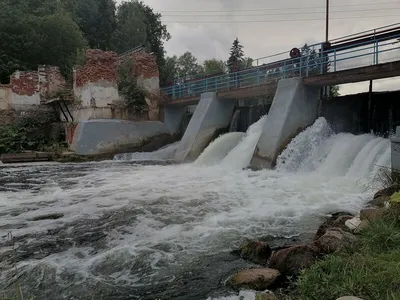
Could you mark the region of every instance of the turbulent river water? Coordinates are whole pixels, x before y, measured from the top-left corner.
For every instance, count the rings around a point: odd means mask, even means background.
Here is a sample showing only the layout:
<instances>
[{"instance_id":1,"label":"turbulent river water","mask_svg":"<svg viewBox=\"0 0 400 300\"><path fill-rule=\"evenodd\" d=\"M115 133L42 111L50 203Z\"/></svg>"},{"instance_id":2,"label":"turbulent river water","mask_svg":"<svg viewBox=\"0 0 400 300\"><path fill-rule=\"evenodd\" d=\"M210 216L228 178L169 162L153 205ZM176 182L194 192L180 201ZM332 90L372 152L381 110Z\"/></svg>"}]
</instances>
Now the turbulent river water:
<instances>
[{"instance_id":1,"label":"turbulent river water","mask_svg":"<svg viewBox=\"0 0 400 300\"><path fill-rule=\"evenodd\" d=\"M320 118L313 125L297 136L280 156L275 170L252 171L247 168L266 117L249 127L248 133L229 133L216 139L194 163L178 165L160 163L170 159L177 147L176 143L152 153L140 153L117 155L113 161L82 164L9 165L0 166L0 230L1 242L0 255L1 289L14 290L14 282L19 282L25 297L34 296L38 299L221 299L254 299L254 292L242 292L239 296L224 286L225 280L237 270L251 265L229 253L246 239L261 238L275 245L309 237L316 229L322 217L331 212L340 211L358 212L374 191L371 181L381 166L390 166L390 145L388 140L370 135L333 134L325 119ZM143 161L158 161L158 165L145 165Z\"/></svg>"}]
</instances>

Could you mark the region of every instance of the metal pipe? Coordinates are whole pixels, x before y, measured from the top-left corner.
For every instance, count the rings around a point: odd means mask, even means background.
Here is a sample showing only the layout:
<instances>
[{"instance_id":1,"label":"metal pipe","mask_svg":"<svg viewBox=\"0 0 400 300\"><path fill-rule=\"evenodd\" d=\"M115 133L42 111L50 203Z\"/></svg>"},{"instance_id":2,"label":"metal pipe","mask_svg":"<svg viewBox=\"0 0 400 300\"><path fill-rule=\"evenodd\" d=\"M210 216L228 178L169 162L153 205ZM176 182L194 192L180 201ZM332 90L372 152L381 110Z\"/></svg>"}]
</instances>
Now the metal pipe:
<instances>
[{"instance_id":1,"label":"metal pipe","mask_svg":"<svg viewBox=\"0 0 400 300\"><path fill-rule=\"evenodd\" d=\"M325 41L328 42L329 40L329 0L326 0L326 36Z\"/></svg>"}]
</instances>

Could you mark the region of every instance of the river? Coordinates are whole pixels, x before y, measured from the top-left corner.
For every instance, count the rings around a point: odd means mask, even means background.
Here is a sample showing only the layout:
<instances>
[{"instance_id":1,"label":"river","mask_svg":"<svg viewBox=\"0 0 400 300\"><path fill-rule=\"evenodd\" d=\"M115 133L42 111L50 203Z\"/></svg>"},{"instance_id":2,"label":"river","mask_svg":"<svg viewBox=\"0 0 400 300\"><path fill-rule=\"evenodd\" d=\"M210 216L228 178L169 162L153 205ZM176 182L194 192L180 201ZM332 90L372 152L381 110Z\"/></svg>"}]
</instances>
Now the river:
<instances>
[{"instance_id":1,"label":"river","mask_svg":"<svg viewBox=\"0 0 400 300\"><path fill-rule=\"evenodd\" d=\"M266 117L249 127L248 133L229 133L215 140L194 163L177 165L168 163L178 144L174 144L153 153L141 153L118 155L113 161L79 164L0 165L0 266L1 278L0 287L13 292L15 281L20 284L25 298L34 296L38 299L183 299L187 300L226 299L254 299L254 292L244 292L239 296L224 285L225 280L236 271L252 265L229 253L247 239L262 238L274 245L309 238L326 214L337 211L358 212L376 189L371 182L381 166L390 166L390 140L370 135L334 134L323 118L296 137L280 156L275 170L252 171L247 168Z\"/></svg>"}]
</instances>

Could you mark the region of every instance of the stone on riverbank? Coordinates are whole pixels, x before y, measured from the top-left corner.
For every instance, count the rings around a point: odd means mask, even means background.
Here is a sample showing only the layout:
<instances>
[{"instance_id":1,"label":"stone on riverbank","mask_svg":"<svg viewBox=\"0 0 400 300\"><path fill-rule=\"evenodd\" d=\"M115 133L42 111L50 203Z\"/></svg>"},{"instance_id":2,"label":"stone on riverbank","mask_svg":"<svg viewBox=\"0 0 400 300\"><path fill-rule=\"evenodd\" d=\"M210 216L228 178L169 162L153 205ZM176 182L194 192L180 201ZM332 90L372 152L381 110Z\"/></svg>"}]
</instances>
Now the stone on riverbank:
<instances>
[{"instance_id":1,"label":"stone on riverbank","mask_svg":"<svg viewBox=\"0 0 400 300\"><path fill-rule=\"evenodd\" d=\"M353 231L356 230L361 223L362 222L359 217L355 217L351 219L350 219L345 222L346 227L351 230Z\"/></svg>"},{"instance_id":2,"label":"stone on riverbank","mask_svg":"<svg viewBox=\"0 0 400 300\"><path fill-rule=\"evenodd\" d=\"M340 213L335 213L322 224L319 228L314 238L314 240L316 240L325 234L326 230L333 227L338 228L340 228L346 231L348 231L348 230L345 224L347 220L354 218L355 217L349 214L350 213L342 212L338 212Z\"/></svg>"},{"instance_id":3,"label":"stone on riverbank","mask_svg":"<svg viewBox=\"0 0 400 300\"><path fill-rule=\"evenodd\" d=\"M327 230L325 234L316 241L315 240L315 245L325 254L333 253L340 250L344 248L348 248L354 246L358 241L356 237L350 233L346 232L339 228L332 228Z\"/></svg>"},{"instance_id":4,"label":"stone on riverbank","mask_svg":"<svg viewBox=\"0 0 400 300\"><path fill-rule=\"evenodd\" d=\"M256 295L255 300L278 300L274 293L270 292L271 293L261 293Z\"/></svg>"},{"instance_id":5,"label":"stone on riverbank","mask_svg":"<svg viewBox=\"0 0 400 300\"><path fill-rule=\"evenodd\" d=\"M360 211L360 217L361 221L368 220L366 221L372 222L376 221L382 218L384 215L386 211L386 208L365 208Z\"/></svg>"},{"instance_id":6,"label":"stone on riverbank","mask_svg":"<svg viewBox=\"0 0 400 300\"><path fill-rule=\"evenodd\" d=\"M314 245L298 245L283 249L278 251L273 254L268 267L276 269L280 272L285 275L297 275L303 269L310 267L314 262L320 253L319 248Z\"/></svg>"},{"instance_id":7,"label":"stone on riverbank","mask_svg":"<svg viewBox=\"0 0 400 300\"><path fill-rule=\"evenodd\" d=\"M365 229L370 225L370 222L366 220L365 220L361 221L361 222L357 228L354 232L356 234L358 234Z\"/></svg>"},{"instance_id":8,"label":"stone on riverbank","mask_svg":"<svg viewBox=\"0 0 400 300\"><path fill-rule=\"evenodd\" d=\"M259 268L255 269L249 269L238 272L228 283L235 288L245 288L259 291L268 289L272 285L274 284L277 279L281 274L278 270L267 268Z\"/></svg>"},{"instance_id":9,"label":"stone on riverbank","mask_svg":"<svg viewBox=\"0 0 400 300\"><path fill-rule=\"evenodd\" d=\"M249 241L242 245L239 250L233 251L233 254L237 255L246 260L248 260L254 263L259 264L266 264L272 253L272 249L269 246L269 245L263 242L255 241Z\"/></svg>"},{"instance_id":10,"label":"stone on riverbank","mask_svg":"<svg viewBox=\"0 0 400 300\"><path fill-rule=\"evenodd\" d=\"M369 205L375 207L385 207L385 205L390 199L390 197L385 195L382 195L368 202Z\"/></svg>"}]
</instances>

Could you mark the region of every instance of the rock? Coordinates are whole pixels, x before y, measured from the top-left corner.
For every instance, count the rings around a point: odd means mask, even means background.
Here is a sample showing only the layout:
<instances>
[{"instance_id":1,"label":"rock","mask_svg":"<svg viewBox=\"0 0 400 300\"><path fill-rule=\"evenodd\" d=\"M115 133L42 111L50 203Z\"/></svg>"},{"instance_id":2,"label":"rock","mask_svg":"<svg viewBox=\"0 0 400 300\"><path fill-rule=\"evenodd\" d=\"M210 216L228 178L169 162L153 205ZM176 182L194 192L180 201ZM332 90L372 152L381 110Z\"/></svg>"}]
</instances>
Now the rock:
<instances>
[{"instance_id":1,"label":"rock","mask_svg":"<svg viewBox=\"0 0 400 300\"><path fill-rule=\"evenodd\" d=\"M272 251L268 244L264 243L265 242L254 241L250 241L241 246L239 250L238 251L234 251L234 253L242 258L250 261L257 264L266 264L272 253Z\"/></svg>"},{"instance_id":2,"label":"rock","mask_svg":"<svg viewBox=\"0 0 400 300\"><path fill-rule=\"evenodd\" d=\"M384 196L389 197L395 193L399 188L398 186L390 186L392 187L385 188L381 190L376 193L375 192L374 199L380 198L378 197Z\"/></svg>"},{"instance_id":3,"label":"rock","mask_svg":"<svg viewBox=\"0 0 400 300\"><path fill-rule=\"evenodd\" d=\"M64 216L62 213L55 213L53 214L49 214L45 215L37 216L31 219L31 221L49 220L53 220L61 218Z\"/></svg>"},{"instance_id":4,"label":"rock","mask_svg":"<svg viewBox=\"0 0 400 300\"><path fill-rule=\"evenodd\" d=\"M330 228L335 227L342 228L343 230L347 230L345 224L346 221L355 217L353 216L348 213L343 212L339 212L339 213L332 214L332 217L331 217L324 222L319 228L314 238L314 240L316 240L325 234L326 230Z\"/></svg>"},{"instance_id":5,"label":"rock","mask_svg":"<svg viewBox=\"0 0 400 300\"><path fill-rule=\"evenodd\" d=\"M345 222L345 226L351 230L355 230L359 226L362 221L357 217L353 217L355 218L350 219Z\"/></svg>"},{"instance_id":6,"label":"rock","mask_svg":"<svg viewBox=\"0 0 400 300\"><path fill-rule=\"evenodd\" d=\"M279 271L274 269L266 268L259 268L257 269L249 269L238 272L230 281L230 284L235 288L245 288L255 290L265 290L275 283L276 279L281 275Z\"/></svg>"},{"instance_id":7,"label":"rock","mask_svg":"<svg viewBox=\"0 0 400 300\"><path fill-rule=\"evenodd\" d=\"M257 294L255 298L255 300L278 300L274 293L270 292L271 293L265 293Z\"/></svg>"},{"instance_id":8,"label":"rock","mask_svg":"<svg viewBox=\"0 0 400 300\"><path fill-rule=\"evenodd\" d=\"M359 298L358 297L350 296L349 296L343 296L345 297L341 297L336 300L363 300Z\"/></svg>"},{"instance_id":9,"label":"rock","mask_svg":"<svg viewBox=\"0 0 400 300\"><path fill-rule=\"evenodd\" d=\"M348 248L356 245L358 241L356 237L350 233L346 232L339 228L331 228L321 237L314 243L323 253L328 254L335 252L344 248Z\"/></svg>"},{"instance_id":10,"label":"rock","mask_svg":"<svg viewBox=\"0 0 400 300\"><path fill-rule=\"evenodd\" d=\"M386 211L386 208L365 208L360 211L360 217L361 221L366 220L370 221L368 222L373 222L382 218Z\"/></svg>"},{"instance_id":11,"label":"rock","mask_svg":"<svg viewBox=\"0 0 400 300\"><path fill-rule=\"evenodd\" d=\"M365 220L361 221L361 222L354 232L354 233L358 234L359 233L363 230L367 228L369 225L370 224L369 221Z\"/></svg>"},{"instance_id":12,"label":"rock","mask_svg":"<svg viewBox=\"0 0 400 300\"><path fill-rule=\"evenodd\" d=\"M319 255L320 252L319 248L314 245L298 245L283 249L278 251L273 254L269 263L269 267L279 270L282 274L287 275L296 275L303 269L310 267Z\"/></svg>"},{"instance_id":13,"label":"rock","mask_svg":"<svg viewBox=\"0 0 400 300\"><path fill-rule=\"evenodd\" d=\"M385 207L385 203L389 201L390 199L390 197L385 195L384 195L377 197L367 203L371 206L378 207Z\"/></svg>"}]
</instances>

